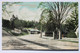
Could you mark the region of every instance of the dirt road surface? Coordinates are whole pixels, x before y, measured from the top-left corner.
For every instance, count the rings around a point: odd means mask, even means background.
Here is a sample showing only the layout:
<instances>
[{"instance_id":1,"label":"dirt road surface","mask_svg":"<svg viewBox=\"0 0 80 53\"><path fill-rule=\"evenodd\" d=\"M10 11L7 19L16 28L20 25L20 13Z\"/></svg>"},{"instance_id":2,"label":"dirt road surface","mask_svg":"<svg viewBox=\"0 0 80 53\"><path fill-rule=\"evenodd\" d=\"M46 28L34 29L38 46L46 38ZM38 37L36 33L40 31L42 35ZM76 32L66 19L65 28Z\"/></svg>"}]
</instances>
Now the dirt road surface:
<instances>
[{"instance_id":1,"label":"dirt road surface","mask_svg":"<svg viewBox=\"0 0 80 53\"><path fill-rule=\"evenodd\" d=\"M40 36L40 34L32 34L21 36L13 36L5 31L3 30L2 44L2 49L5 50L78 50L78 43L68 42L56 40L53 39L53 37L44 37L44 35L41 39ZM72 39L77 41L79 40L77 39ZM69 38L68 37L68 39L69 39Z\"/></svg>"}]
</instances>

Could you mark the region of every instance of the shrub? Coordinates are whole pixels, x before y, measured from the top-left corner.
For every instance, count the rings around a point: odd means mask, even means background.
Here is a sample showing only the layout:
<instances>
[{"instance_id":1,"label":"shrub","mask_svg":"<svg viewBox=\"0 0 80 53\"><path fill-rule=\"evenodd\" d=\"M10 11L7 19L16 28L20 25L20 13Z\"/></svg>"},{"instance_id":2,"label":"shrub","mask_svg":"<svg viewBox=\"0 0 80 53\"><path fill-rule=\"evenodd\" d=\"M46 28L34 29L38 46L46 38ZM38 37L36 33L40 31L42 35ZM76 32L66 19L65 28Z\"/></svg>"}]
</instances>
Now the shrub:
<instances>
[{"instance_id":1,"label":"shrub","mask_svg":"<svg viewBox=\"0 0 80 53\"><path fill-rule=\"evenodd\" d=\"M11 31L12 34L16 36L18 36L22 33L16 33Z\"/></svg>"},{"instance_id":2,"label":"shrub","mask_svg":"<svg viewBox=\"0 0 80 53\"><path fill-rule=\"evenodd\" d=\"M10 28L10 21L5 19L2 19L2 27Z\"/></svg>"},{"instance_id":3,"label":"shrub","mask_svg":"<svg viewBox=\"0 0 80 53\"><path fill-rule=\"evenodd\" d=\"M67 37L70 38L77 38L77 37L74 31L70 31L69 33L68 31Z\"/></svg>"},{"instance_id":4,"label":"shrub","mask_svg":"<svg viewBox=\"0 0 80 53\"><path fill-rule=\"evenodd\" d=\"M53 37L53 32L51 32L47 31L46 33L45 31L45 36Z\"/></svg>"},{"instance_id":5,"label":"shrub","mask_svg":"<svg viewBox=\"0 0 80 53\"><path fill-rule=\"evenodd\" d=\"M19 33L11 32L14 36L20 36L28 34L29 33L23 32Z\"/></svg>"}]
</instances>

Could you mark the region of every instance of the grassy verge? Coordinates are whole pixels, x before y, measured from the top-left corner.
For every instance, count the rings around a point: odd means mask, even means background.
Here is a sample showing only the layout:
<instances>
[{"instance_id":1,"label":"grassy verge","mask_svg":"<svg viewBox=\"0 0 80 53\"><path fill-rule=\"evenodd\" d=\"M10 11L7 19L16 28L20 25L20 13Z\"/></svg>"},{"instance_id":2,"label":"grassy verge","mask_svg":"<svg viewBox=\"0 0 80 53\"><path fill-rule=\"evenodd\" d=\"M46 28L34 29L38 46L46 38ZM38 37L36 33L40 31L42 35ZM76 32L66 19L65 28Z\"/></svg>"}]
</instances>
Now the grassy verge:
<instances>
[{"instance_id":1,"label":"grassy verge","mask_svg":"<svg viewBox=\"0 0 80 53\"><path fill-rule=\"evenodd\" d=\"M2 29L6 31L6 32L11 31L11 29L5 28Z\"/></svg>"},{"instance_id":2,"label":"grassy verge","mask_svg":"<svg viewBox=\"0 0 80 53\"><path fill-rule=\"evenodd\" d=\"M79 43L78 41L74 41L66 40L58 40L61 41L68 42Z\"/></svg>"},{"instance_id":3,"label":"grassy verge","mask_svg":"<svg viewBox=\"0 0 80 53\"><path fill-rule=\"evenodd\" d=\"M2 29L9 33L13 34L15 36L21 36L29 34L27 33L29 32L23 32L23 31L19 34L20 33L11 32L12 29L6 28L4 28Z\"/></svg>"},{"instance_id":4,"label":"grassy verge","mask_svg":"<svg viewBox=\"0 0 80 53\"><path fill-rule=\"evenodd\" d=\"M19 34L11 32L12 34L16 36L20 36L27 35L29 33L23 32L22 32Z\"/></svg>"},{"instance_id":5,"label":"grassy verge","mask_svg":"<svg viewBox=\"0 0 80 53\"><path fill-rule=\"evenodd\" d=\"M29 34L25 32L21 32L23 33L19 34L19 36L26 35L27 35Z\"/></svg>"}]
</instances>

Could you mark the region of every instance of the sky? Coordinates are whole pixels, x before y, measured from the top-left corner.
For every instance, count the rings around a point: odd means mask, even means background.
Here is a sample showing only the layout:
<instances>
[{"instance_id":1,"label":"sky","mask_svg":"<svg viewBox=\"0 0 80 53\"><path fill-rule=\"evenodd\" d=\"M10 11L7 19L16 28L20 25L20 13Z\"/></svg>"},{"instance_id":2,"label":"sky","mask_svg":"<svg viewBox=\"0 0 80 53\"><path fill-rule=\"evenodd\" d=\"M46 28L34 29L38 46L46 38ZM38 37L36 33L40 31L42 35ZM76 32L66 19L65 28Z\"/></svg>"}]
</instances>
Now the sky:
<instances>
[{"instance_id":1,"label":"sky","mask_svg":"<svg viewBox=\"0 0 80 53\"><path fill-rule=\"evenodd\" d=\"M18 17L18 18L23 20L30 21L34 20L35 21L39 21L41 12L40 8L38 8L39 2L20 2L22 3L13 4L12 6L8 6L7 4L6 8L7 6L6 10L8 11L12 11L13 12L8 14L10 14L10 16L6 13L3 14L4 19L6 19L10 20L10 17L11 19L13 14ZM5 15L4 16L4 14L5 14Z\"/></svg>"},{"instance_id":2,"label":"sky","mask_svg":"<svg viewBox=\"0 0 80 53\"><path fill-rule=\"evenodd\" d=\"M19 19L28 21L32 21L32 20L34 21L38 21L39 23L41 12L43 11L39 8L38 7L40 2L19 2L21 3L14 4L11 6L7 5L6 8L7 11L11 12L12 10L12 13L9 13L9 16L5 11L3 15L2 15L4 19L10 20L11 17L12 19L12 15L14 15L18 17ZM63 20L65 20L64 18ZM70 11L70 13L71 13L71 12ZM70 17L70 14L69 15ZM68 16L67 15L67 17L68 17Z\"/></svg>"}]
</instances>

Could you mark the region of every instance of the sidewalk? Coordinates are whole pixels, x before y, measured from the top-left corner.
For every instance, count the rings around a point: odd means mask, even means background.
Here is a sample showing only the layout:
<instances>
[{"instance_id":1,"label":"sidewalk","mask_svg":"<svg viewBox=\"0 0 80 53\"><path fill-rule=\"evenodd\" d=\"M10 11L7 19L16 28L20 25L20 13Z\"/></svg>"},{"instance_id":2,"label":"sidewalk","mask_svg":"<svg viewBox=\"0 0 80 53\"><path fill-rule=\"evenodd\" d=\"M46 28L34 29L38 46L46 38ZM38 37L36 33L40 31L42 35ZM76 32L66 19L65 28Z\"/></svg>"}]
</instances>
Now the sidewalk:
<instances>
[{"instance_id":1,"label":"sidewalk","mask_svg":"<svg viewBox=\"0 0 80 53\"><path fill-rule=\"evenodd\" d=\"M40 39L40 35L36 34L32 35L28 35L19 37L17 38L25 42L26 40L26 42L30 42L34 44L38 46L39 45L40 46L42 46L38 44L42 44L44 46L42 47L46 46L48 50L49 49L55 49L53 48L58 49L68 49L66 50L71 49L71 50L74 49L78 49L79 45L78 47L78 43L69 42L56 40L53 40L51 36L51 38L43 38L45 37L41 38ZM30 45L28 46L34 48L34 45L32 46ZM41 49L41 47L38 48ZM65 39L67 39L66 37ZM64 38L63 39L64 41ZM70 40L70 39L69 38L69 40ZM78 39L77 38L77 40L78 40ZM37 47L36 48L37 50ZM46 48L44 48L44 49L45 49Z\"/></svg>"}]
</instances>

